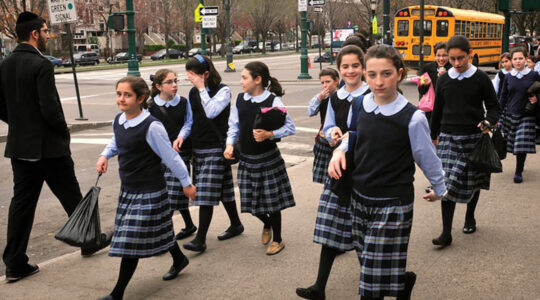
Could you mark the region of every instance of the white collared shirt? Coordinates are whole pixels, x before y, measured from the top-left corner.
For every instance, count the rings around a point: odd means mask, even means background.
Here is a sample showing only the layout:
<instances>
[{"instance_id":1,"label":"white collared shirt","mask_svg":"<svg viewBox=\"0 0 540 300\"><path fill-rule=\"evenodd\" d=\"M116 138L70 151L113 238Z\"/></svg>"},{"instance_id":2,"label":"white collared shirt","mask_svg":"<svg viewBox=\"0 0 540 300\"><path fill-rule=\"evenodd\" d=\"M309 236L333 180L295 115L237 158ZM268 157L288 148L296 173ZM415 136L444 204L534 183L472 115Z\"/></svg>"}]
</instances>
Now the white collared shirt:
<instances>
[{"instance_id":1,"label":"white collared shirt","mask_svg":"<svg viewBox=\"0 0 540 300\"><path fill-rule=\"evenodd\" d=\"M219 115L229 104L230 106L231 98L231 91L228 86L224 86L212 97L210 97L209 92L209 88L207 87L203 90L199 91L199 94L203 108L208 119L213 119ZM189 95L188 98L189 101Z\"/></svg>"},{"instance_id":2,"label":"white collared shirt","mask_svg":"<svg viewBox=\"0 0 540 300\"><path fill-rule=\"evenodd\" d=\"M474 75L477 70L477 67L473 65L469 65L469 67L466 71L462 73L458 73L453 67L448 71L448 75L453 79L461 80L465 78L469 78Z\"/></svg>"},{"instance_id":3,"label":"white collared shirt","mask_svg":"<svg viewBox=\"0 0 540 300\"><path fill-rule=\"evenodd\" d=\"M523 78L523 76L527 75L531 70L527 65L523 70L519 71L518 71L515 69L514 69L509 73L513 76L519 79Z\"/></svg>"},{"instance_id":4,"label":"white collared shirt","mask_svg":"<svg viewBox=\"0 0 540 300\"><path fill-rule=\"evenodd\" d=\"M497 73L492 81L493 86L495 90L495 93L498 94L499 90L500 79L498 74ZM502 73L505 75L511 72L503 68L502 70L501 68Z\"/></svg>"}]
</instances>

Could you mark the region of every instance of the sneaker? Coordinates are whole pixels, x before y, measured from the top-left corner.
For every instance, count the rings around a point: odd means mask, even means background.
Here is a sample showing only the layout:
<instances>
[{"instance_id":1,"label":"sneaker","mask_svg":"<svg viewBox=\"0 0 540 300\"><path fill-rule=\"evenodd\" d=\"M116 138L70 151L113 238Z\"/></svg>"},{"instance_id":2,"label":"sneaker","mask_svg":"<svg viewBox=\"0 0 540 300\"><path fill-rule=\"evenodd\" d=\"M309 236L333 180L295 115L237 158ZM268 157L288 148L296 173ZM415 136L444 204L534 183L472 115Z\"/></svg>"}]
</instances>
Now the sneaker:
<instances>
[{"instance_id":1,"label":"sneaker","mask_svg":"<svg viewBox=\"0 0 540 300\"><path fill-rule=\"evenodd\" d=\"M6 279L8 283L12 283L24 278L25 277L32 275L38 272L39 272L39 268L37 265L27 264L26 265L19 269L15 269L7 267L6 270Z\"/></svg>"},{"instance_id":2,"label":"sneaker","mask_svg":"<svg viewBox=\"0 0 540 300\"><path fill-rule=\"evenodd\" d=\"M81 247L81 256L86 257L88 257L105 248L111 244L113 232L111 231L107 233L102 233L101 236L100 241L96 247Z\"/></svg>"}]
</instances>

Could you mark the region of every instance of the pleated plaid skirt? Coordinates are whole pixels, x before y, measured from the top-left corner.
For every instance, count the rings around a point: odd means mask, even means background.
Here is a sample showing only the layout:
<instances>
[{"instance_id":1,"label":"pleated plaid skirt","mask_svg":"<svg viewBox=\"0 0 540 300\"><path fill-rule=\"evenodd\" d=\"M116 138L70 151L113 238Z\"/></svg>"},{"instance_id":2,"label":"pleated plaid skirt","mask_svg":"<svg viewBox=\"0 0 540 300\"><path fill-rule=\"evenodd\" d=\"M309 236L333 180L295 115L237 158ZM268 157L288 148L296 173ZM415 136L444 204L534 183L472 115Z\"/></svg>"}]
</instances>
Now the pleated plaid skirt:
<instances>
[{"instance_id":1,"label":"pleated plaid skirt","mask_svg":"<svg viewBox=\"0 0 540 300\"><path fill-rule=\"evenodd\" d=\"M197 193L193 203L194 206L217 206L220 202L235 202L234 190L231 166L225 160L223 153L223 149L219 148L213 149L194 149L193 166L193 183L197 189Z\"/></svg>"},{"instance_id":2,"label":"pleated plaid skirt","mask_svg":"<svg viewBox=\"0 0 540 300\"><path fill-rule=\"evenodd\" d=\"M507 113L506 112L502 118L501 127L502 131L506 138L507 142L507 152L515 154L530 153L536 153L536 148L535 139L536 137L535 116L518 116Z\"/></svg>"},{"instance_id":3,"label":"pleated plaid skirt","mask_svg":"<svg viewBox=\"0 0 540 300\"><path fill-rule=\"evenodd\" d=\"M342 251L349 251L354 249L352 241L352 214L350 206L339 206L339 197L330 190L330 180L327 176L319 202L313 240L314 242L328 247Z\"/></svg>"},{"instance_id":4,"label":"pleated plaid skirt","mask_svg":"<svg viewBox=\"0 0 540 300\"><path fill-rule=\"evenodd\" d=\"M163 165L164 169L164 176L166 183L170 204L172 210L187 210L189 207L189 200L183 193L183 188L179 180L169 168ZM191 168L190 160L190 156L186 155L180 155L187 168L189 173L191 174L190 170Z\"/></svg>"},{"instance_id":5,"label":"pleated plaid skirt","mask_svg":"<svg viewBox=\"0 0 540 300\"><path fill-rule=\"evenodd\" d=\"M154 192L138 193L130 192L122 189L120 193L118 206L115 221L114 231L108 256L128 258L144 258L159 255L169 251L174 244L174 235L172 223L172 214L166 189Z\"/></svg>"},{"instance_id":6,"label":"pleated plaid skirt","mask_svg":"<svg viewBox=\"0 0 540 300\"><path fill-rule=\"evenodd\" d=\"M491 174L488 172L482 172L473 168L469 161L468 157L470 153L475 147L482 134L481 133L466 135L454 135L443 133L439 134L439 140L437 148L437 153L441 160L443 168L445 172L444 178L448 193L443 199L443 201L452 201L458 203L467 203L471 200L474 193L481 189L489 190L490 186L490 180Z\"/></svg>"},{"instance_id":7,"label":"pleated plaid skirt","mask_svg":"<svg viewBox=\"0 0 540 300\"><path fill-rule=\"evenodd\" d=\"M335 148L331 147L328 143L322 142L319 139L315 144L313 148L314 156L314 160L312 172L313 174L313 182L318 183L324 184L325 180L328 176L328 167L330 160L332 156L332 153Z\"/></svg>"},{"instance_id":8,"label":"pleated plaid skirt","mask_svg":"<svg viewBox=\"0 0 540 300\"><path fill-rule=\"evenodd\" d=\"M404 288L408 246L413 217L413 201L397 198L376 198L363 195L353 189L352 196L352 228L353 242L361 265L359 295L376 298L388 296L396 297Z\"/></svg>"},{"instance_id":9,"label":"pleated plaid skirt","mask_svg":"<svg viewBox=\"0 0 540 300\"><path fill-rule=\"evenodd\" d=\"M254 155L241 154L238 169L238 182L241 198L241 212L250 213L254 215L275 213L287 208L295 206L295 203L288 175L286 169L285 163L277 147L265 153Z\"/></svg>"}]
</instances>

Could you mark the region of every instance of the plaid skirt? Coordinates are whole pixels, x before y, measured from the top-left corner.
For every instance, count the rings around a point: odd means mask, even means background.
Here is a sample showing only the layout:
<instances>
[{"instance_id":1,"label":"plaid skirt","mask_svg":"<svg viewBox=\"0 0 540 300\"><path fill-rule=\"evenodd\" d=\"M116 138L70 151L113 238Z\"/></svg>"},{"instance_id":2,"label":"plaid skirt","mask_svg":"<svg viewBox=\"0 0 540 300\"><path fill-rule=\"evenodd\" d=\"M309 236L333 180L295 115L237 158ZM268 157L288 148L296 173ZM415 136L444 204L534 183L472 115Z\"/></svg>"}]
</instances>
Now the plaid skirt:
<instances>
[{"instance_id":1,"label":"plaid skirt","mask_svg":"<svg viewBox=\"0 0 540 300\"><path fill-rule=\"evenodd\" d=\"M318 140L315 144L313 148L314 156L314 160L312 172L313 174L313 182L318 183L324 184L325 180L328 176L328 167L334 148L327 143L321 142Z\"/></svg>"},{"instance_id":2,"label":"plaid skirt","mask_svg":"<svg viewBox=\"0 0 540 300\"><path fill-rule=\"evenodd\" d=\"M254 215L267 214L275 213L287 208L295 206L295 203L288 175L286 169L285 163L277 147L265 153L254 155L241 154L238 169L238 182L241 198L241 212L250 213Z\"/></svg>"},{"instance_id":3,"label":"plaid skirt","mask_svg":"<svg viewBox=\"0 0 540 300\"><path fill-rule=\"evenodd\" d=\"M536 153L536 146L535 141L536 135L535 120L535 116L518 116L507 113L501 119L501 129L507 140L507 152L515 154L530 153Z\"/></svg>"},{"instance_id":4,"label":"plaid skirt","mask_svg":"<svg viewBox=\"0 0 540 300\"><path fill-rule=\"evenodd\" d=\"M223 149L219 148L213 149L194 149L193 168L193 183L197 189L197 193L193 203L194 206L218 206L220 201L225 202L235 202L234 190L231 166L225 160L223 153Z\"/></svg>"},{"instance_id":5,"label":"plaid skirt","mask_svg":"<svg viewBox=\"0 0 540 300\"><path fill-rule=\"evenodd\" d=\"M163 165L164 169L164 176L166 183L170 204L171 210L187 210L189 207L189 199L183 195L183 188L179 180L169 168ZM190 157L180 155L187 168L190 174Z\"/></svg>"},{"instance_id":6,"label":"plaid skirt","mask_svg":"<svg viewBox=\"0 0 540 300\"><path fill-rule=\"evenodd\" d=\"M353 189L352 196L352 228L353 242L361 265L359 295L376 298L387 296L396 297L404 288L408 246L413 217L413 201L404 201L399 198L377 198L364 196Z\"/></svg>"},{"instance_id":7,"label":"plaid skirt","mask_svg":"<svg viewBox=\"0 0 540 300\"><path fill-rule=\"evenodd\" d=\"M314 242L328 247L342 251L349 251L354 249L352 241L352 231L351 206L340 206L338 203L339 197L330 190L330 179L327 177L319 202L313 240Z\"/></svg>"},{"instance_id":8,"label":"plaid skirt","mask_svg":"<svg viewBox=\"0 0 540 300\"><path fill-rule=\"evenodd\" d=\"M122 189L120 193L118 206L115 221L114 231L108 256L128 258L144 258L159 255L169 251L175 243L172 222L172 212L170 208L167 191L166 189L154 192L138 193L130 192Z\"/></svg>"},{"instance_id":9,"label":"plaid skirt","mask_svg":"<svg viewBox=\"0 0 540 300\"><path fill-rule=\"evenodd\" d=\"M437 153L441 160L444 172L445 172L444 178L448 193L443 199L444 202L446 200L458 203L467 203L471 200L474 193L481 189L489 190L490 186L490 173L477 171L471 165L468 159L469 154L475 147L477 142L483 134L481 133L466 135L455 135L440 133L437 149Z\"/></svg>"}]
</instances>

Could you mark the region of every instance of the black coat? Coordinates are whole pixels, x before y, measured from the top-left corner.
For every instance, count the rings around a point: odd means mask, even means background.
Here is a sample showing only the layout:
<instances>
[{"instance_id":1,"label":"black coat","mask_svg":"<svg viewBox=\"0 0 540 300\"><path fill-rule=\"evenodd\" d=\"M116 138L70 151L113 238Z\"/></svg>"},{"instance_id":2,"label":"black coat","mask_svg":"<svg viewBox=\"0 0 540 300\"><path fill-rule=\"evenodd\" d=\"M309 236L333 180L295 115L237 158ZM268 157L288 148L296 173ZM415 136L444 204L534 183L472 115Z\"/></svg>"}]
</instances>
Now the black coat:
<instances>
[{"instance_id":1,"label":"black coat","mask_svg":"<svg viewBox=\"0 0 540 300\"><path fill-rule=\"evenodd\" d=\"M0 119L8 124L8 132L5 156L12 158L38 159L70 156L70 134L64 116L59 96L55 86L54 69L50 61L41 55L38 50L31 45L22 42L15 49L11 55L4 59L0 65Z\"/></svg>"},{"instance_id":2,"label":"black coat","mask_svg":"<svg viewBox=\"0 0 540 300\"><path fill-rule=\"evenodd\" d=\"M434 90L436 89L436 83L439 76L438 77L438 72L437 70L438 66L437 62L432 62L425 64L423 68L419 71L419 75L423 75L426 71L427 72L432 82ZM420 85L422 86L418 86L419 98L421 98L428 91L429 87L429 85ZM448 61L447 64L444 66L446 70L447 72L452 66Z\"/></svg>"}]
</instances>

